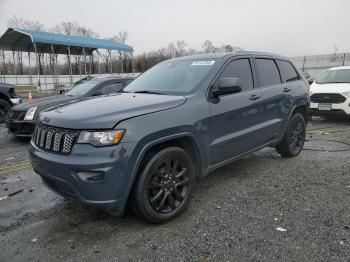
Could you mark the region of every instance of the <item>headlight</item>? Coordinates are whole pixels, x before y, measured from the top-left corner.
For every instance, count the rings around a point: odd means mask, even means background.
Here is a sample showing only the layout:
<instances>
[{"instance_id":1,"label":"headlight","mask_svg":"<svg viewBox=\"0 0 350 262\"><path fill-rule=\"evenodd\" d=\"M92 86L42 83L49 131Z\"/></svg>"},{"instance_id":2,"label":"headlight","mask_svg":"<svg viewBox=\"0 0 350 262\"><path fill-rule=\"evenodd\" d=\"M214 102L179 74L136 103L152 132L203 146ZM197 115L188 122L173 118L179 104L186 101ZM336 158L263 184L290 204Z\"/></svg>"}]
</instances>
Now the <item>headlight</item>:
<instances>
[{"instance_id":1,"label":"headlight","mask_svg":"<svg viewBox=\"0 0 350 262\"><path fill-rule=\"evenodd\" d=\"M28 109L25 115L24 120L33 120L35 113L37 109L37 107L32 107Z\"/></svg>"},{"instance_id":2,"label":"headlight","mask_svg":"<svg viewBox=\"0 0 350 262\"><path fill-rule=\"evenodd\" d=\"M121 140L125 132L125 130L112 130L108 131L81 131L78 139L77 143L84 144L91 144L98 147L104 146L117 145Z\"/></svg>"},{"instance_id":3,"label":"headlight","mask_svg":"<svg viewBox=\"0 0 350 262\"><path fill-rule=\"evenodd\" d=\"M348 97L350 97L350 92L347 92L343 94L346 95Z\"/></svg>"},{"instance_id":4,"label":"headlight","mask_svg":"<svg viewBox=\"0 0 350 262\"><path fill-rule=\"evenodd\" d=\"M11 100L12 104L17 105L21 103L22 103L22 99L20 98L10 98L10 102Z\"/></svg>"}]
</instances>

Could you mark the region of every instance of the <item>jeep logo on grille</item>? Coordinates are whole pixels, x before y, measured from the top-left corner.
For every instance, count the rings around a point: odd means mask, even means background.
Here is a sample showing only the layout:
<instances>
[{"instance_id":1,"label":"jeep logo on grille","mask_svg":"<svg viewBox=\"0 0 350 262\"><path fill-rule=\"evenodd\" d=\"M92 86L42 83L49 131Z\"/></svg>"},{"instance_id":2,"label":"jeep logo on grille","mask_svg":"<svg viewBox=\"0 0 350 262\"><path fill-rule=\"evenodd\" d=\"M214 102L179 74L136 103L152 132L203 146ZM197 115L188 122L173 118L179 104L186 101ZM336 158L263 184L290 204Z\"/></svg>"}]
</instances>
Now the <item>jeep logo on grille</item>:
<instances>
[{"instance_id":1,"label":"jeep logo on grille","mask_svg":"<svg viewBox=\"0 0 350 262\"><path fill-rule=\"evenodd\" d=\"M44 119L42 121L45 123L49 123L50 119L48 117L44 117Z\"/></svg>"}]
</instances>

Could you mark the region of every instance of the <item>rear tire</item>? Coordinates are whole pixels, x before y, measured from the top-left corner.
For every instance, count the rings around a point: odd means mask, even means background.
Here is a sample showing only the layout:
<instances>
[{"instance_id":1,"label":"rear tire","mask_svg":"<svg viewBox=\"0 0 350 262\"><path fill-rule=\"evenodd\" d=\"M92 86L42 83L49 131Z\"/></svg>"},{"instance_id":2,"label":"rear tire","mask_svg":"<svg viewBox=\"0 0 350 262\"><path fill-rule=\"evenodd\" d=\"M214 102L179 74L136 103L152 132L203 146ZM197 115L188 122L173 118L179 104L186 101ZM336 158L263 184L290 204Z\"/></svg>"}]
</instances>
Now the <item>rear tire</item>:
<instances>
[{"instance_id":1,"label":"rear tire","mask_svg":"<svg viewBox=\"0 0 350 262\"><path fill-rule=\"evenodd\" d=\"M190 201L193 192L196 174L195 167L192 160L184 149L177 147L168 147L156 153L144 162L141 166L141 170L132 190L131 201L132 209L137 216L150 223L157 224L165 223L180 215L187 207Z\"/></svg>"},{"instance_id":2,"label":"rear tire","mask_svg":"<svg viewBox=\"0 0 350 262\"><path fill-rule=\"evenodd\" d=\"M305 141L306 131L306 127L305 120L302 114L298 113L295 113L290 120L288 124L288 126L284 136L282 140L276 147L277 152L281 154L284 157L290 157L297 156L301 151L303 147Z\"/></svg>"},{"instance_id":3,"label":"rear tire","mask_svg":"<svg viewBox=\"0 0 350 262\"><path fill-rule=\"evenodd\" d=\"M11 104L7 101L3 99L0 99L0 123L4 123L6 120L7 115L8 111L11 107Z\"/></svg>"}]
</instances>

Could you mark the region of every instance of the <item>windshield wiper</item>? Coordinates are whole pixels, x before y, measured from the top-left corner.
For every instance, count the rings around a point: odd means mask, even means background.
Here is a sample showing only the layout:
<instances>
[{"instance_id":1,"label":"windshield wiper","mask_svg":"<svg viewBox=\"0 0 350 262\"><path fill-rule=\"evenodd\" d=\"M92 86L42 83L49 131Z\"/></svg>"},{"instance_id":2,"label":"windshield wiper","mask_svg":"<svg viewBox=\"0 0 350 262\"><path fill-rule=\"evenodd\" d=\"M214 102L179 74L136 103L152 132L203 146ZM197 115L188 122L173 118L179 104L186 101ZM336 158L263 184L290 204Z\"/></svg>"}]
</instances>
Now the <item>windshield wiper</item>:
<instances>
[{"instance_id":1,"label":"windshield wiper","mask_svg":"<svg viewBox=\"0 0 350 262\"><path fill-rule=\"evenodd\" d=\"M141 91L137 91L133 92L136 93L151 94L155 94L162 95L164 94L159 92L146 90L142 90Z\"/></svg>"}]
</instances>

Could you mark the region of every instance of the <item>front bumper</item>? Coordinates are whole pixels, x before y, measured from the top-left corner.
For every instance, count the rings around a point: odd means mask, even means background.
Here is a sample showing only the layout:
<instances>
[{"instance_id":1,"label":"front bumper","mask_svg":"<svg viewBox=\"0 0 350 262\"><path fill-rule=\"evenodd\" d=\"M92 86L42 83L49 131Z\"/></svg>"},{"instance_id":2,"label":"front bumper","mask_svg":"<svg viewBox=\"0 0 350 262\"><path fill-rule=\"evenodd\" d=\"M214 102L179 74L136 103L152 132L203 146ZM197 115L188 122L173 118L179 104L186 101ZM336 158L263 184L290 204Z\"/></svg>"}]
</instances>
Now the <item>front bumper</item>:
<instances>
[{"instance_id":1,"label":"front bumper","mask_svg":"<svg viewBox=\"0 0 350 262\"><path fill-rule=\"evenodd\" d=\"M310 114L313 115L327 116L328 115L346 115L350 116L350 98L348 98L342 103L332 103L332 110L319 110L319 103L310 103Z\"/></svg>"},{"instance_id":2,"label":"front bumper","mask_svg":"<svg viewBox=\"0 0 350 262\"><path fill-rule=\"evenodd\" d=\"M31 121L17 120L7 119L6 122L6 127L8 128L8 132L11 134L15 136L22 137L31 137L34 131L36 122L35 120Z\"/></svg>"},{"instance_id":3,"label":"front bumper","mask_svg":"<svg viewBox=\"0 0 350 262\"><path fill-rule=\"evenodd\" d=\"M57 193L66 197L77 200L82 203L96 206L105 210L114 215L122 215L127 199L133 164L130 155L134 147L134 143L121 143L116 146L98 148L85 144L75 144L69 156L45 151L39 148L30 141L29 150L29 155L34 171L42 177L44 183L51 189Z\"/></svg>"}]
</instances>

